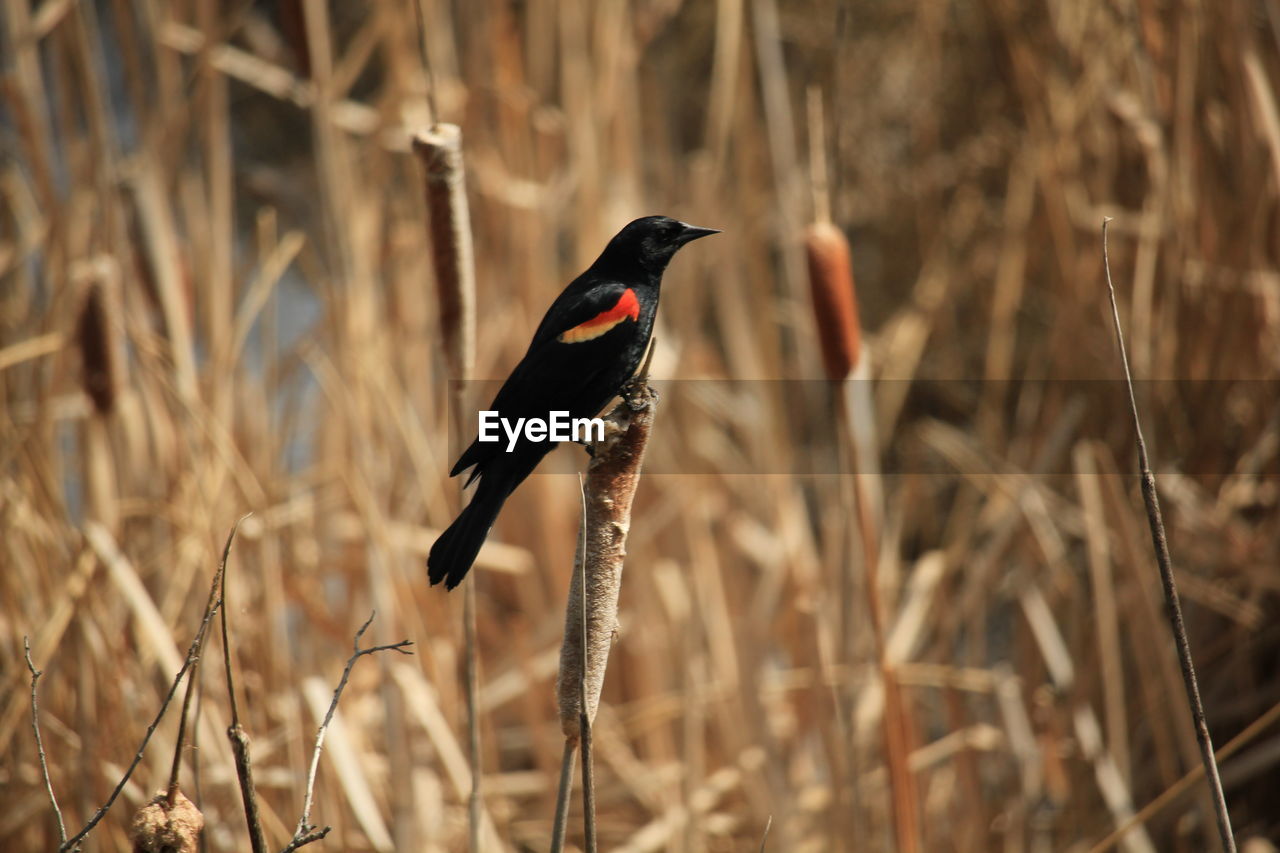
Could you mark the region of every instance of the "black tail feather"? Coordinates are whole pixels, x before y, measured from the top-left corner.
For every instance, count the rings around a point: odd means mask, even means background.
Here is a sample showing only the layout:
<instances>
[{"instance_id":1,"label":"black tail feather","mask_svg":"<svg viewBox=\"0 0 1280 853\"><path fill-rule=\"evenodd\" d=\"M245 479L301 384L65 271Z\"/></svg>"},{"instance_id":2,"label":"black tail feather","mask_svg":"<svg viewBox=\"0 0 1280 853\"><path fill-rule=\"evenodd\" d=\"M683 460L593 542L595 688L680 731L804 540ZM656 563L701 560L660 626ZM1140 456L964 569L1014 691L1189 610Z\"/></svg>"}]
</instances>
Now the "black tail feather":
<instances>
[{"instance_id":1,"label":"black tail feather","mask_svg":"<svg viewBox=\"0 0 1280 853\"><path fill-rule=\"evenodd\" d=\"M461 582L473 564L486 537L510 491L499 484L482 478L473 498L454 521L439 537L431 548L427 562L430 584L435 585L443 580L447 589L452 590Z\"/></svg>"}]
</instances>

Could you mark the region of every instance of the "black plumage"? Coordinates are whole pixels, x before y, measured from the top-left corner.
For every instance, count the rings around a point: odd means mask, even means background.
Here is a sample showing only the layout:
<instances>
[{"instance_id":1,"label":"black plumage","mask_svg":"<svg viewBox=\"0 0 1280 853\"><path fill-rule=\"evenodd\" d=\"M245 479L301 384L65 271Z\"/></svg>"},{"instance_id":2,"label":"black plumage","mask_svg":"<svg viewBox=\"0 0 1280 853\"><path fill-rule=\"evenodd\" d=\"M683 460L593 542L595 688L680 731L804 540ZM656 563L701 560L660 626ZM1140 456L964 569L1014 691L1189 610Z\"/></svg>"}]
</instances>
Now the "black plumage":
<instances>
[{"instance_id":1,"label":"black plumage","mask_svg":"<svg viewBox=\"0 0 1280 853\"><path fill-rule=\"evenodd\" d=\"M524 355L488 407L510 423L520 418L548 418L552 411L568 412L571 418L595 417L634 375L647 348L656 315L663 272L680 246L718 231L693 226L659 215L632 221L615 236L592 265L569 284L548 309ZM432 546L427 563L430 582L454 587L464 578L505 501L557 442L519 439L509 451L505 436L498 442L474 441L453 466L451 477L472 468L468 483L479 480L472 500Z\"/></svg>"}]
</instances>

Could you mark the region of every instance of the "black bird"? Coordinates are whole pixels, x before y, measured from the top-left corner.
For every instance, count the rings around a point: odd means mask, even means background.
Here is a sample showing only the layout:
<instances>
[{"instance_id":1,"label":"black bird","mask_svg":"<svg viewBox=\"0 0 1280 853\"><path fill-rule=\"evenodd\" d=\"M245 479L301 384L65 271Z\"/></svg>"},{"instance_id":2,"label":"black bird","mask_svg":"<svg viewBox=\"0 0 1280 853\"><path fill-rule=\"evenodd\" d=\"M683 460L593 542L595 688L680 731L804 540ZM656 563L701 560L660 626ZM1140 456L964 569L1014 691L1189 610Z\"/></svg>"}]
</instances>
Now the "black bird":
<instances>
[{"instance_id":1,"label":"black bird","mask_svg":"<svg viewBox=\"0 0 1280 853\"><path fill-rule=\"evenodd\" d=\"M630 222L611 240L597 260L556 298L539 325L525 355L509 376L488 408L512 424L519 418L547 418L552 411L567 411L571 418L594 418L634 375L646 351L654 323L663 272L681 245L719 231L690 225L664 216L650 216ZM472 500L432 546L427 562L431 585L444 581L447 589L455 588L466 575L506 499L556 445L553 441L534 442L521 437L509 451L505 434L497 442L474 441L451 468L450 477L474 466L467 483L480 479Z\"/></svg>"}]
</instances>

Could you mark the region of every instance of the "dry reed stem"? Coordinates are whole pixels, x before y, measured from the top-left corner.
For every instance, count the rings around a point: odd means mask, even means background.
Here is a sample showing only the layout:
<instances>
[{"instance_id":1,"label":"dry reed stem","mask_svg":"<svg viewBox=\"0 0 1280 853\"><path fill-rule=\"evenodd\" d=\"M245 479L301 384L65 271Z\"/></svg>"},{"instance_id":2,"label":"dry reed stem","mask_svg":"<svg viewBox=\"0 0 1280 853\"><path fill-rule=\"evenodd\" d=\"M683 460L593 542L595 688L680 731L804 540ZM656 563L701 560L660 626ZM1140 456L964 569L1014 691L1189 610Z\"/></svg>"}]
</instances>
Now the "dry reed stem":
<instances>
[{"instance_id":1,"label":"dry reed stem","mask_svg":"<svg viewBox=\"0 0 1280 853\"><path fill-rule=\"evenodd\" d=\"M49 773L39 722L39 710L37 686L43 671L35 668L32 662L28 638L24 636L23 641L25 661L31 675L30 690L31 725L37 750L39 764L44 785L58 828L60 845L65 845L67 836L62 812L58 804Z\"/></svg>"},{"instance_id":2,"label":"dry reed stem","mask_svg":"<svg viewBox=\"0 0 1280 853\"><path fill-rule=\"evenodd\" d=\"M561 853L564 848L567 829L573 774L577 753L577 743L566 737L563 746L560 771L557 786L556 810L553 819L553 832L549 850L553 853Z\"/></svg>"},{"instance_id":3,"label":"dry reed stem","mask_svg":"<svg viewBox=\"0 0 1280 853\"><path fill-rule=\"evenodd\" d=\"M804 261L793 239L803 221L802 172L800 168L795 136L797 126L791 102L777 0L750 0L751 30L755 43L755 64L759 77L769 155L776 199L771 225L781 234L781 290L792 298L786 303L792 315L789 319L799 328L803 328L802 283Z\"/></svg>"},{"instance_id":4,"label":"dry reed stem","mask_svg":"<svg viewBox=\"0 0 1280 853\"><path fill-rule=\"evenodd\" d=\"M584 853L596 853L597 847L596 822L596 791L594 779L593 728L587 702L587 674L591 669L589 624L590 592L588 585L585 553L587 538L587 514L585 490L580 477L580 489L583 499L582 531L579 541L578 575L582 592L579 602L579 632L582 661L577 680L577 696L579 705L577 742L580 748L582 763ZM566 736L566 751L573 741ZM616 621L616 597L614 609ZM565 790L565 799L569 793Z\"/></svg>"},{"instance_id":5,"label":"dry reed stem","mask_svg":"<svg viewBox=\"0 0 1280 853\"><path fill-rule=\"evenodd\" d=\"M836 416L840 421L840 441L838 452L840 469L839 498L844 512L861 513L856 483L849 480L859 468L848 460L857 452L851 426L846 420L849 410L846 381L859 362L861 339L849 247L842 231L830 222L826 185L825 148L822 138L820 97L815 89L809 90L810 117L810 163L817 221L806 228L804 239L815 324L826 374L836 399ZM840 547L832 549L839 564L839 640L818 638L820 648L836 643L837 648L818 652L822 656L851 668L854 659L853 640L853 610L856 586L854 552L858 544L875 550L874 533L860 524L855 528L840 524ZM843 782L848 802L839 796L831 798L833 843L839 843L836 828L844 821L839 835L860 835L861 811L856 781L859 763L856 734L850 729L853 683L846 687L847 696L837 687L832 689L836 736L843 745ZM852 530L860 531L856 543Z\"/></svg>"},{"instance_id":6,"label":"dry reed stem","mask_svg":"<svg viewBox=\"0 0 1280 853\"><path fill-rule=\"evenodd\" d=\"M148 161L135 176L131 187L142 241L146 273L153 284L160 306L173 367L173 379L183 402L191 402L197 398L197 381L187 273L184 269L171 201L164 188L164 177L158 173L158 166Z\"/></svg>"},{"instance_id":7,"label":"dry reed stem","mask_svg":"<svg viewBox=\"0 0 1280 853\"><path fill-rule=\"evenodd\" d=\"M457 125L439 123L413 137L413 149L424 169L426 202L429 213L430 243L437 288L438 321L448 373L451 378L449 396L454 428L459 436L465 433L463 413L467 404L466 383L471 377L475 359L475 274L473 242L462 155L462 131ZM468 804L469 850L479 852L483 806L483 781L478 700L479 678L476 572L464 586L463 620L469 754L471 765L471 790ZM459 481L459 496L465 488Z\"/></svg>"},{"instance_id":8,"label":"dry reed stem","mask_svg":"<svg viewBox=\"0 0 1280 853\"><path fill-rule=\"evenodd\" d=\"M1138 411L1109 263L1107 240L1107 228L1111 218L1105 218L1102 227L1102 242L1104 269L1112 311L1113 325L1127 387L1129 403L1134 425L1142 492L1170 624L1175 643L1188 702L1211 796L1218 833L1224 853L1236 853L1236 844L1201 699L1172 565L1154 477L1150 467Z\"/></svg>"},{"instance_id":9,"label":"dry reed stem","mask_svg":"<svg viewBox=\"0 0 1280 853\"><path fill-rule=\"evenodd\" d=\"M478 646L476 577L473 573L470 580L465 586L463 612L468 745L471 774L471 788L468 800L468 822L470 849L473 853L481 849L481 836L483 805L483 768L481 748L479 708L479 651ZM461 412L461 399L455 400L455 410Z\"/></svg>"},{"instance_id":10,"label":"dry reed stem","mask_svg":"<svg viewBox=\"0 0 1280 853\"><path fill-rule=\"evenodd\" d=\"M199 671L199 661L197 660L187 685L175 739L175 747L166 794L166 808L171 810L177 807L179 793L179 776L182 754L185 744L185 735L190 705L197 686L196 676ZM226 651L226 618L225 589L226 567L232 545L241 524L248 515L246 514L237 520L227 536L216 573L214 582L217 587L216 597L217 607L221 612L224 649L224 655ZM226 658L228 679L230 679L229 657ZM232 694L233 721L235 720L234 694ZM211 592L210 602L208 606L212 607L215 593ZM256 847L254 853L261 853ZM239 723L233 722L233 726Z\"/></svg>"},{"instance_id":11,"label":"dry reed stem","mask_svg":"<svg viewBox=\"0 0 1280 853\"><path fill-rule=\"evenodd\" d=\"M200 669L198 660L188 680L179 718L177 734L175 738L174 751L168 782L165 794L166 800L165 804L167 808L172 809L176 807L179 794L179 779L183 753L186 746L186 729L191 705L198 683L196 679Z\"/></svg>"},{"instance_id":12,"label":"dry reed stem","mask_svg":"<svg viewBox=\"0 0 1280 853\"><path fill-rule=\"evenodd\" d=\"M808 115L809 147L809 168L814 222L821 224L831 222L830 177L827 161L827 150L822 88L811 84L807 89L806 95ZM813 273L811 268L811 286L813 282Z\"/></svg>"},{"instance_id":13,"label":"dry reed stem","mask_svg":"<svg viewBox=\"0 0 1280 853\"><path fill-rule=\"evenodd\" d=\"M617 625L617 612L632 506L653 421L656 396L643 377L633 385L627 398L607 414L605 440L594 446L582 493L581 531L567 601L557 689L561 730L565 737L553 835L552 850L563 849L574 754L580 747L582 755L585 836L588 850L595 850L595 791L590 732L598 708L609 655ZM647 376L648 361L639 376Z\"/></svg>"},{"instance_id":14,"label":"dry reed stem","mask_svg":"<svg viewBox=\"0 0 1280 853\"><path fill-rule=\"evenodd\" d=\"M226 593L226 567L232 539L242 522L250 516L246 515L237 520L224 550L220 572L222 580L221 593L222 604L221 625L223 660L230 714L230 724L226 733L231 745L251 846L252 853L266 853L265 835L262 826L256 788L253 778L248 736L240 721L230 649L230 636L227 613L228 607Z\"/></svg>"},{"instance_id":15,"label":"dry reed stem","mask_svg":"<svg viewBox=\"0 0 1280 853\"><path fill-rule=\"evenodd\" d=\"M845 512L854 514L856 535L842 561L841 584L841 659L852 666L852 615L854 546L860 545L865 577L862 587L867 601L873 644L885 702L881 722L890 783L895 837L900 848L910 852L920 849L918 795L914 775L908 764L910 721L888 653L884 609L881 601L880 550L881 497L874 434L866 435L874 421L871 395L866 393L867 371L861 359L862 343L849 243L840 229L825 218L828 213L824 178L818 193L819 220L806 228L805 243L813 310L826 373L836 397L836 418L840 429L841 497ZM811 138L821 134L820 104L811 90ZM846 774L852 779L856 766L855 738L847 734ZM851 784L849 790L852 826L858 826L857 784ZM847 726L846 702L836 701L841 728ZM821 140L811 140L814 160L824 160ZM855 411L853 392L867 411ZM815 166L815 174L826 170ZM860 379L846 381L860 373Z\"/></svg>"},{"instance_id":16,"label":"dry reed stem","mask_svg":"<svg viewBox=\"0 0 1280 853\"><path fill-rule=\"evenodd\" d=\"M437 287L438 319L449 376L456 381L467 381L475 360L475 328L476 320L473 246L463 161L461 128L451 124L437 124L413 137L413 148L424 171L427 209L430 215L430 246Z\"/></svg>"}]
</instances>

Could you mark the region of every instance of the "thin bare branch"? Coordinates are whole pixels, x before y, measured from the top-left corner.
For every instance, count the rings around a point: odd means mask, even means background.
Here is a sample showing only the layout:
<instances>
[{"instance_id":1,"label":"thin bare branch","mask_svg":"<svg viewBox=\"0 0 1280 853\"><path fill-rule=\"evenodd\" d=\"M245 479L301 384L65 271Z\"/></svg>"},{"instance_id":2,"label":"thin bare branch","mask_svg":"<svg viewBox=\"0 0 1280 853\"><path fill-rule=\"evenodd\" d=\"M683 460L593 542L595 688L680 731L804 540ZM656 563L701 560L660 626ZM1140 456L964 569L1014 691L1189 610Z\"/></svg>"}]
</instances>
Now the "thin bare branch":
<instances>
[{"instance_id":1,"label":"thin bare branch","mask_svg":"<svg viewBox=\"0 0 1280 853\"><path fill-rule=\"evenodd\" d=\"M197 682L194 677L199 665L198 657L192 668L192 677L188 681L175 742L174 756L166 792L166 804L170 811L176 806L179 789L179 776L183 749L186 741L186 728L190 707L195 691ZM232 544L241 523L249 515L247 514L236 521L227 537L220 562L206 604L206 618L202 630L212 616L214 608L220 607L224 603L226 566ZM222 618L225 632L225 609L222 609Z\"/></svg>"},{"instance_id":2,"label":"thin bare branch","mask_svg":"<svg viewBox=\"0 0 1280 853\"><path fill-rule=\"evenodd\" d=\"M121 793L144 756L147 745L166 712L183 678L198 663L203 643L209 626L222 603L218 593L225 561L239 523L233 528L224 548L223 562L212 581L203 619L194 639L189 647L183 665L175 676L157 713L149 725L131 763L107 799L80 831L60 845L59 853L77 848L78 844L104 817Z\"/></svg>"},{"instance_id":3,"label":"thin bare branch","mask_svg":"<svg viewBox=\"0 0 1280 853\"><path fill-rule=\"evenodd\" d=\"M253 781L248 735L244 730L239 719L230 648L226 600L226 566L231 541L224 552L221 571L221 595L223 603L221 618L223 660L231 715L231 722L227 730L227 736L231 744L251 845L252 853L265 853L267 847L256 796L256 787ZM235 531L248 515L248 513L237 521Z\"/></svg>"},{"instance_id":4,"label":"thin bare branch","mask_svg":"<svg viewBox=\"0 0 1280 853\"><path fill-rule=\"evenodd\" d=\"M348 660L316 736L308 777L302 814L293 837L281 853L289 853L305 845L324 838L332 827L318 828L310 823L310 814L314 797L314 789L318 766L328 728L331 722L355 664L361 657L383 651L394 651L408 655L413 653L406 648L414 644L408 639L395 643L361 648L360 641L376 616L375 610L356 633L353 640L353 653Z\"/></svg>"},{"instance_id":5,"label":"thin bare branch","mask_svg":"<svg viewBox=\"0 0 1280 853\"><path fill-rule=\"evenodd\" d=\"M1219 837L1224 853L1235 853L1236 846L1212 744L1197 683L1188 637L1186 632L1153 473L1150 468L1145 441L1143 436L1109 263L1107 236L1108 217L1103 220L1102 233L1104 267L1112 311L1114 329L1123 367L1135 429L1141 486L1168 614L1203 764L1213 803Z\"/></svg>"},{"instance_id":6,"label":"thin bare branch","mask_svg":"<svg viewBox=\"0 0 1280 853\"><path fill-rule=\"evenodd\" d=\"M35 669L31 659L29 638L24 635L23 641L26 664L31 674L31 706L32 728L38 753L39 762L44 783L58 825L60 845L65 845L67 836L63 816L55 795L48 769L39 723L39 711L37 691L37 683L44 671Z\"/></svg>"},{"instance_id":7,"label":"thin bare branch","mask_svg":"<svg viewBox=\"0 0 1280 853\"><path fill-rule=\"evenodd\" d=\"M171 809L175 806L179 792L179 780L182 756L186 739L186 723L189 713L197 682L194 676L198 670L198 660L192 671L192 678L188 679L180 714L179 727L175 740L174 753L165 798L167 807Z\"/></svg>"}]
</instances>

